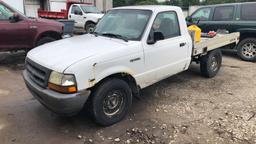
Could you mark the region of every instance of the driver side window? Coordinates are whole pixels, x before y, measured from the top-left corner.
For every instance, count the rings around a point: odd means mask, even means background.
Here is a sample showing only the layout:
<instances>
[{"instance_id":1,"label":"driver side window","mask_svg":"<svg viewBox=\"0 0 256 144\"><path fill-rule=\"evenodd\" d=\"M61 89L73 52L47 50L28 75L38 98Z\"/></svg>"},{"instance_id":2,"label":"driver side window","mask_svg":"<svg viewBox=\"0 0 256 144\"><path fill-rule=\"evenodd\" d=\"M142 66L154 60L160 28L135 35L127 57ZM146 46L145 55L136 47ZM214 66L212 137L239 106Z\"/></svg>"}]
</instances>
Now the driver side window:
<instances>
[{"instance_id":1,"label":"driver side window","mask_svg":"<svg viewBox=\"0 0 256 144\"><path fill-rule=\"evenodd\" d=\"M162 34L161 39L166 39L176 37L181 35L180 32L180 30L178 18L176 12L169 11L167 12L163 12L157 15L157 16L153 24L152 29L155 32L160 32Z\"/></svg>"},{"instance_id":2,"label":"driver side window","mask_svg":"<svg viewBox=\"0 0 256 144\"><path fill-rule=\"evenodd\" d=\"M72 14L76 14L77 15L82 13L81 9L76 5L75 4L72 8L71 12Z\"/></svg>"},{"instance_id":3,"label":"driver side window","mask_svg":"<svg viewBox=\"0 0 256 144\"><path fill-rule=\"evenodd\" d=\"M198 10L192 15L193 20L194 19L200 19L200 21L205 21L210 20L211 8L202 8Z\"/></svg>"},{"instance_id":4,"label":"driver side window","mask_svg":"<svg viewBox=\"0 0 256 144\"><path fill-rule=\"evenodd\" d=\"M0 4L0 20L9 20L9 19L13 14L14 13L10 11L12 10L10 10L6 7L4 5Z\"/></svg>"}]
</instances>

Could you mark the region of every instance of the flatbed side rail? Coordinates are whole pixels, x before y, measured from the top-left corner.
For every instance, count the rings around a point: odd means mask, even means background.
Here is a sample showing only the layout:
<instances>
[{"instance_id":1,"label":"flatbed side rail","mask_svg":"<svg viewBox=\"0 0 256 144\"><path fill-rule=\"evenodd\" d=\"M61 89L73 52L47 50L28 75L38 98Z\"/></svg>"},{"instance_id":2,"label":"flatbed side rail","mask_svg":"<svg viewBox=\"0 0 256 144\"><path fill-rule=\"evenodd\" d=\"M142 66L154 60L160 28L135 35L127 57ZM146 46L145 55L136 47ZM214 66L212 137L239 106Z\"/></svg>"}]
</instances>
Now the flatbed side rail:
<instances>
[{"instance_id":1,"label":"flatbed side rail","mask_svg":"<svg viewBox=\"0 0 256 144\"><path fill-rule=\"evenodd\" d=\"M203 55L207 54L207 52L212 50L226 46L232 44L238 44L240 35L241 34L238 32L227 34L217 34L215 37L211 38L202 38L200 43L194 43L193 48L192 57Z\"/></svg>"}]
</instances>

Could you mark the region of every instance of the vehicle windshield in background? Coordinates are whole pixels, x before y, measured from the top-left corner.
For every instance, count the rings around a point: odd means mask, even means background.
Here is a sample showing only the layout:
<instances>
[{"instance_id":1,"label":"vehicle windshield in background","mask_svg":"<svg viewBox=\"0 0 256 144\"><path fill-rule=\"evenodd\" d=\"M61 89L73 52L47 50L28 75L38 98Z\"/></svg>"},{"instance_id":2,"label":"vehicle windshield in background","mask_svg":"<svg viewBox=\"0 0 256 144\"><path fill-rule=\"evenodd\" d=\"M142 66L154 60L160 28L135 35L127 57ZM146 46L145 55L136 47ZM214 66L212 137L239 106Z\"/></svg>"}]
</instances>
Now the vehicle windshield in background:
<instances>
[{"instance_id":1,"label":"vehicle windshield in background","mask_svg":"<svg viewBox=\"0 0 256 144\"><path fill-rule=\"evenodd\" d=\"M82 10L86 13L101 13L96 7L92 6L81 6Z\"/></svg>"},{"instance_id":2,"label":"vehicle windshield in background","mask_svg":"<svg viewBox=\"0 0 256 144\"><path fill-rule=\"evenodd\" d=\"M107 13L98 24L94 32L99 35L107 36L116 35L121 36L126 39L129 40L133 40L138 41L140 40L143 33L152 13L152 11L148 10L133 10L135 9L127 10L123 9L120 9L116 10L112 10Z\"/></svg>"},{"instance_id":3,"label":"vehicle windshield in background","mask_svg":"<svg viewBox=\"0 0 256 144\"><path fill-rule=\"evenodd\" d=\"M13 8L13 7L8 5L8 7L7 7L4 5L0 3L0 18L1 20L5 19L9 19L12 15L13 16L14 13L18 13L20 15L24 17L27 17L25 15L18 10Z\"/></svg>"},{"instance_id":4,"label":"vehicle windshield in background","mask_svg":"<svg viewBox=\"0 0 256 144\"><path fill-rule=\"evenodd\" d=\"M0 6L0 20L5 20L10 18L13 14L13 12L9 9L3 5L1 3Z\"/></svg>"}]
</instances>

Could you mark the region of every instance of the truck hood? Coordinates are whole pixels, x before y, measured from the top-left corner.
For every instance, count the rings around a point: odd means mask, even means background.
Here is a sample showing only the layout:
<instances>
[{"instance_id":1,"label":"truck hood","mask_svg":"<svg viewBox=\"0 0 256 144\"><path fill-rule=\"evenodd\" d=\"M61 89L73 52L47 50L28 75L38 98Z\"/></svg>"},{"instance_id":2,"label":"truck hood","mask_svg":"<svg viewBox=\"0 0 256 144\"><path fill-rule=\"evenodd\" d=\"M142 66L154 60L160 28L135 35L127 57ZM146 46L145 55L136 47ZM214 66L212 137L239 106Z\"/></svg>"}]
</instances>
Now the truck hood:
<instances>
[{"instance_id":1,"label":"truck hood","mask_svg":"<svg viewBox=\"0 0 256 144\"><path fill-rule=\"evenodd\" d=\"M61 40L46 44L38 47L32 50L28 53L27 57L33 61L47 68L60 72L64 72L66 68L79 61L85 59L108 52L114 51L118 49L123 48L128 45L133 43L132 41L128 42L125 42L121 40L108 38L106 37L99 36L97 37L93 35L88 34L86 35L78 36Z\"/></svg>"},{"instance_id":2,"label":"truck hood","mask_svg":"<svg viewBox=\"0 0 256 144\"><path fill-rule=\"evenodd\" d=\"M43 25L47 25L50 26L48 25L53 26L65 26L61 23L53 20L51 20L40 18L29 18L29 20L35 23L39 23Z\"/></svg>"},{"instance_id":3,"label":"truck hood","mask_svg":"<svg viewBox=\"0 0 256 144\"><path fill-rule=\"evenodd\" d=\"M99 13L88 13L87 16L90 17L98 19L101 19L104 15L105 14Z\"/></svg>"}]
</instances>

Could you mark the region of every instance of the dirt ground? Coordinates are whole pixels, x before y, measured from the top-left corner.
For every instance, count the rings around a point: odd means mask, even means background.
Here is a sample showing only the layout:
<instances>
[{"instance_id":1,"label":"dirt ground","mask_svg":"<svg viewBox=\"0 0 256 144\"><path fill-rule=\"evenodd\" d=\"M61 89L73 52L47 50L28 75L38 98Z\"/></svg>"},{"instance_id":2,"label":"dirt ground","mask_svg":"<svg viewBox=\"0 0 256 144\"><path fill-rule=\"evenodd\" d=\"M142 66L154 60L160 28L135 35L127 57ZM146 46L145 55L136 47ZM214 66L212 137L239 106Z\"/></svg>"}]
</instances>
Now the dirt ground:
<instances>
[{"instance_id":1,"label":"dirt ground","mask_svg":"<svg viewBox=\"0 0 256 144\"><path fill-rule=\"evenodd\" d=\"M0 54L0 144L86 144L93 143L97 144L128 143L172 144L200 144L213 143L221 144L226 143L251 144L256 143L256 71L255 63L244 62L239 59L232 53L229 52L224 55L224 60L222 68L217 76L211 79L207 79L200 76L198 65L193 64L188 71L169 78L143 90L141 100L135 99L129 115L121 122L109 127L100 127L95 124L83 113L73 117L61 117L54 114L47 110L36 100L32 96L25 87L21 74L23 67L24 53L10 54Z\"/></svg>"}]
</instances>

